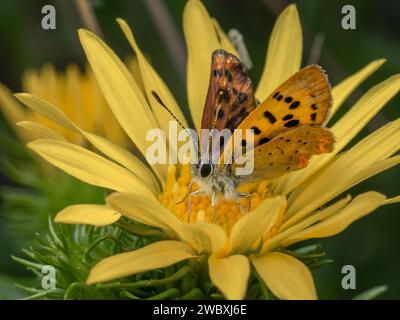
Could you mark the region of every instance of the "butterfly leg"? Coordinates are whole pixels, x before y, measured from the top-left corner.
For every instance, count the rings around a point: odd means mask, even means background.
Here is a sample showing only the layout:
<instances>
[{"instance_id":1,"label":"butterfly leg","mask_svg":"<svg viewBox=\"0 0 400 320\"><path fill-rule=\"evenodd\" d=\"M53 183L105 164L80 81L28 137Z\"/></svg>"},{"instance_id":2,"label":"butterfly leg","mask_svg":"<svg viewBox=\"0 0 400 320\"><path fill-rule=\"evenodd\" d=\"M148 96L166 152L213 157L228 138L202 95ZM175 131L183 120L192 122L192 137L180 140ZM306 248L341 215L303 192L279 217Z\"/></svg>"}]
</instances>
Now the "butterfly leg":
<instances>
[{"instance_id":1,"label":"butterfly leg","mask_svg":"<svg viewBox=\"0 0 400 320\"><path fill-rule=\"evenodd\" d=\"M245 197L247 198L247 202L246 213L248 213L250 209L251 199L251 195L252 194L248 193L237 192L236 195L236 203L242 212L244 212L244 210L240 203L240 199L241 197Z\"/></svg>"},{"instance_id":2,"label":"butterfly leg","mask_svg":"<svg viewBox=\"0 0 400 320\"><path fill-rule=\"evenodd\" d=\"M188 214L187 222L188 224L190 220L191 208L192 198L194 195L198 195L199 194L204 193L204 190L199 190L195 191L191 193L190 192L188 203L188 212L187 210Z\"/></svg>"},{"instance_id":3,"label":"butterfly leg","mask_svg":"<svg viewBox=\"0 0 400 320\"><path fill-rule=\"evenodd\" d=\"M213 223L214 221L215 210L217 195L217 193L214 189L212 193L211 206L211 218Z\"/></svg>"},{"instance_id":4,"label":"butterfly leg","mask_svg":"<svg viewBox=\"0 0 400 320\"><path fill-rule=\"evenodd\" d=\"M176 202L176 204L180 204L183 203L191 192L193 183L193 181L190 181L189 185L188 186L187 191L183 199Z\"/></svg>"}]
</instances>

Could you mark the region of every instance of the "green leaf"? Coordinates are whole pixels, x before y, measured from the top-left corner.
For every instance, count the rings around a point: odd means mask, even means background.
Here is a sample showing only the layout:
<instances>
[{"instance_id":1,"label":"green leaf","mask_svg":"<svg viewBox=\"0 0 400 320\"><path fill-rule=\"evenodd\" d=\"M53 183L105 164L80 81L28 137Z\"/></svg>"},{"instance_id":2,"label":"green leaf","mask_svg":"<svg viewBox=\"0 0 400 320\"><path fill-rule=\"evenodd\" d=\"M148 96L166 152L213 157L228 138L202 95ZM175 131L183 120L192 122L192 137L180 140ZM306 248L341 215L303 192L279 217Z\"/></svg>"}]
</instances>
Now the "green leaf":
<instances>
[{"instance_id":1,"label":"green leaf","mask_svg":"<svg viewBox=\"0 0 400 320\"><path fill-rule=\"evenodd\" d=\"M354 297L353 296L353 300L371 300L375 299L381 295L388 290L388 286L384 285L380 285L382 286L377 286L369 289L360 294L359 294Z\"/></svg>"},{"instance_id":2,"label":"green leaf","mask_svg":"<svg viewBox=\"0 0 400 320\"><path fill-rule=\"evenodd\" d=\"M13 277L8 275L2 274L0 274L0 299L4 299L9 300L14 299L18 299L23 297L26 296L26 292L24 292L24 289L20 288L14 284L17 282L24 283L28 285L31 285L35 279L31 278L23 278Z\"/></svg>"}]
</instances>

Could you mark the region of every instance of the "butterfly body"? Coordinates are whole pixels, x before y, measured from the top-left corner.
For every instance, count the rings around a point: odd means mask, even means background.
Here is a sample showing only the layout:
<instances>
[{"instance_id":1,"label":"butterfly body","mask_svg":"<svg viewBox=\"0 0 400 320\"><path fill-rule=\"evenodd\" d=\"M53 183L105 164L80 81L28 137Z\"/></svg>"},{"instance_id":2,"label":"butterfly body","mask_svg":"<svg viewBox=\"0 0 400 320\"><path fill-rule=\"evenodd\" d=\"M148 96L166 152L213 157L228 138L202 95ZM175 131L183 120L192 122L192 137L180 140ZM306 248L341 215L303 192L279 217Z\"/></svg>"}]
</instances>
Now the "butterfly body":
<instances>
[{"instance_id":1,"label":"butterfly body","mask_svg":"<svg viewBox=\"0 0 400 320\"><path fill-rule=\"evenodd\" d=\"M231 174L231 166L224 166L221 168L214 164L204 163L200 163L197 165L193 165L191 170L192 178L193 183L196 183L203 192L205 194L209 195L215 193L222 193L226 199L232 199L236 197L236 188L240 181L240 177L235 176ZM204 169L205 167L212 168L210 172Z\"/></svg>"},{"instance_id":2,"label":"butterfly body","mask_svg":"<svg viewBox=\"0 0 400 320\"><path fill-rule=\"evenodd\" d=\"M217 194L221 193L228 199L235 198L238 204L241 197L251 198L249 194L239 192L235 189L241 182L256 179L275 179L289 172L306 167L311 156L333 151L334 139L333 134L323 126L332 103L331 88L326 76L319 66L314 65L303 68L287 80L280 86L261 104L257 103L254 95L251 81L247 74L245 69L237 57L222 50L216 50L212 56L210 81L200 129L219 130L240 130L244 133L247 129L251 129L253 134L249 136L244 135L240 141L243 148L249 145L253 146L249 160L254 162L254 170L249 175L238 175L236 170L244 164L239 164L237 159L233 158L231 163L224 163L224 156L225 144L220 144L217 149L210 138L202 138L200 142L198 163L191 165L192 182L200 186L198 190L190 194L188 209L190 215L191 198L198 194L212 194L212 210L215 206ZM233 136L230 141L233 146L234 142Z\"/></svg>"}]
</instances>

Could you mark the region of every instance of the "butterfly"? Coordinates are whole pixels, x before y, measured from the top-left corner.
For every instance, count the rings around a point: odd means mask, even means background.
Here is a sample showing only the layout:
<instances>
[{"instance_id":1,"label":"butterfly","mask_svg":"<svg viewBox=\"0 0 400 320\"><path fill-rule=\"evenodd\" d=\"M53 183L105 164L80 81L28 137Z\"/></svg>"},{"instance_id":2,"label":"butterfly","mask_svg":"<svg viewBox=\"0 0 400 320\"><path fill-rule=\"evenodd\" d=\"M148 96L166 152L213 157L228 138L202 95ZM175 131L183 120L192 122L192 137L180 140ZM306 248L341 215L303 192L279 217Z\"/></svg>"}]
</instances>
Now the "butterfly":
<instances>
[{"instance_id":1,"label":"butterfly","mask_svg":"<svg viewBox=\"0 0 400 320\"><path fill-rule=\"evenodd\" d=\"M314 65L307 66L296 73L279 86L266 100L260 103L255 99L252 83L241 61L234 55L222 50L215 50L212 55L210 80L201 122L201 129L219 130L252 130L251 141L254 166L252 173L247 176L237 176L234 171L240 166L235 158L231 163L222 162L223 154L218 154L219 160L216 164L209 155L215 152L211 143L211 139L201 139L201 145L198 149L200 154L197 162L191 165L192 180L188 189L189 200L188 205L188 217L190 214L191 200L193 196L200 194L211 194L212 213L216 204L217 194L222 193L227 198L234 198L240 207L239 201L241 197L247 197L249 205L251 194L243 193L236 191L236 187L243 181L254 179L276 179L289 172L305 168L313 155L332 152L334 147L334 136L324 125L332 103L331 89L328 79L321 67ZM241 142L243 147L250 143L249 137L245 136ZM198 190L191 192L191 185L196 182L199 186Z\"/></svg>"}]
</instances>

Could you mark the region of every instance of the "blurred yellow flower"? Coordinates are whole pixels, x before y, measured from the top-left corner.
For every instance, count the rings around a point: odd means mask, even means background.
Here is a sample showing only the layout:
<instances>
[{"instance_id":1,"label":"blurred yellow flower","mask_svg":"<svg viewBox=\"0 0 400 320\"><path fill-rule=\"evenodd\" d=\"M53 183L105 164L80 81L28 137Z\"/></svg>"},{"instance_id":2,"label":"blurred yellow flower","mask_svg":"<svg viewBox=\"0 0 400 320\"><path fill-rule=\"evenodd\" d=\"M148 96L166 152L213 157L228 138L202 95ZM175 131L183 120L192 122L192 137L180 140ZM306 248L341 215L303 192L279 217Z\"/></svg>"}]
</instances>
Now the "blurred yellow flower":
<instances>
[{"instance_id":1,"label":"blurred yellow flower","mask_svg":"<svg viewBox=\"0 0 400 320\"><path fill-rule=\"evenodd\" d=\"M377 85L364 94L344 116L330 127L337 140L334 152L313 158L308 167L273 181L263 181L239 186L252 194L251 211L244 215L229 201L218 201L215 222L210 220L210 199L205 196L195 197L189 224L186 217L187 202L177 204L187 190L190 179L189 168L157 165L150 167L129 152L106 139L81 128L76 121L46 101L31 94L24 93L16 95L19 100L53 122L73 130L91 143L102 155L55 136L51 130L46 138L30 142L28 147L57 167L85 182L116 191L107 197L105 206L86 204L69 206L57 214L55 221L65 223L90 224L98 226L112 224L123 216L164 231L169 240L155 242L140 249L106 258L93 267L87 280L89 284L107 281L149 270L165 267L186 259L208 261L209 277L227 299L243 299L246 293L251 264L275 296L281 299L316 299L317 295L311 273L304 263L279 249L306 239L328 237L341 232L356 220L389 203L399 202L399 197L389 199L377 192L367 192L355 197L348 196L329 203L354 185L399 163L400 157L394 155L400 147L400 119L383 126L347 150L343 150L371 119L400 90L400 76L396 75ZM152 97L151 90L155 90L185 126L186 121L171 92L141 52L127 23L118 19L119 24L136 54L143 84L143 90L113 51L97 36L85 30L79 30L80 39L91 67L107 102L123 129L143 155L149 144L144 138L149 129L160 128L167 130L169 115ZM231 52L233 48L216 22L211 19L200 1L189 0L186 5L183 18L184 31L188 49L187 88L189 106L194 123L198 128L209 79L211 53L219 47ZM299 70L302 52L302 33L296 6L290 5L280 15L274 27L269 43L265 67L255 95L261 100L270 94L275 87ZM331 117L359 84L383 64L384 59L372 62L333 88L334 103Z\"/></svg>"},{"instance_id":2,"label":"blurred yellow flower","mask_svg":"<svg viewBox=\"0 0 400 320\"><path fill-rule=\"evenodd\" d=\"M64 72L57 72L52 64L47 64L38 70L27 70L22 77L22 90L35 95L55 105L70 118L81 127L91 132L95 132L116 143L129 147L129 140L112 114L104 99L93 74L88 67L83 73L76 64L69 64ZM54 130L58 137L64 137L69 141L79 144L84 142L79 135L67 128L60 126L20 104L12 95L11 91L4 85L0 83L0 108L9 123L18 125L36 133L43 131L44 137L48 132L47 128ZM17 132L23 141L30 141L34 136L30 132L17 128ZM137 63L131 58L127 63L131 70L137 72Z\"/></svg>"}]
</instances>

